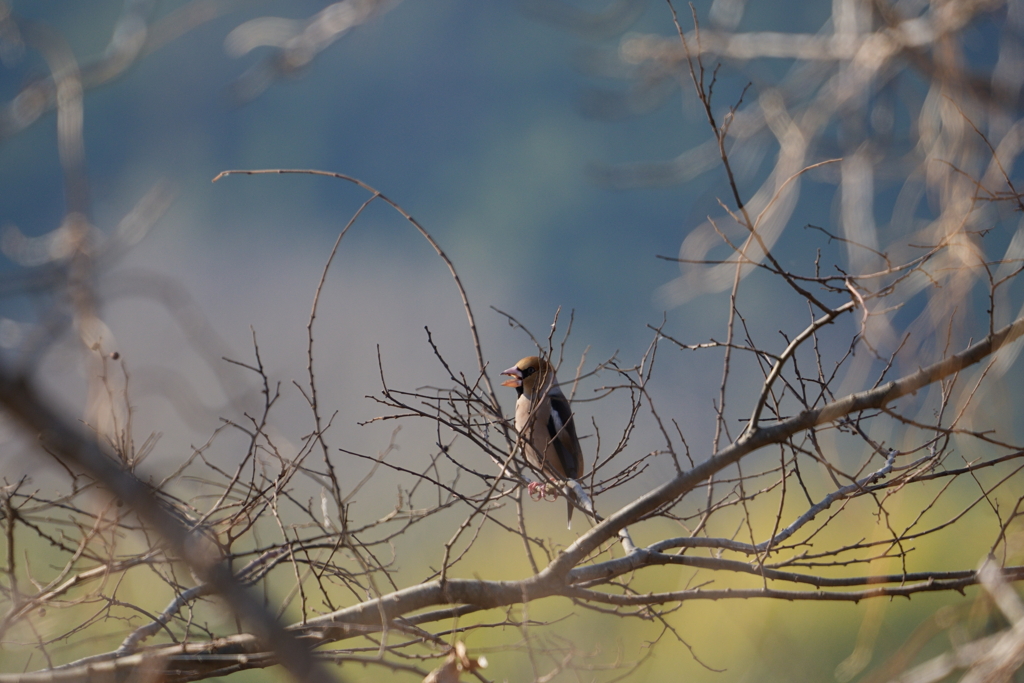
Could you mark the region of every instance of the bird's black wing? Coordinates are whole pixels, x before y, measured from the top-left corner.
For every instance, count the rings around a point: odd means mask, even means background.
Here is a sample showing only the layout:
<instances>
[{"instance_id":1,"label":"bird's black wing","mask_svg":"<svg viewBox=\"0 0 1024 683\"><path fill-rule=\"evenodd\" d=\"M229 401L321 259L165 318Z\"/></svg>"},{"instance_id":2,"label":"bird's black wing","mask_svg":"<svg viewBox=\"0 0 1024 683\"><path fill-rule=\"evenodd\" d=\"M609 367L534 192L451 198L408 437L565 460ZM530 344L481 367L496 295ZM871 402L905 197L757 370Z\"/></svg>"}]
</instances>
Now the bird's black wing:
<instances>
[{"instance_id":1,"label":"bird's black wing","mask_svg":"<svg viewBox=\"0 0 1024 683\"><path fill-rule=\"evenodd\" d=\"M582 474L582 456L578 451L579 445L570 404L561 393L551 395L551 411L548 421L548 433L566 477L577 480Z\"/></svg>"}]
</instances>

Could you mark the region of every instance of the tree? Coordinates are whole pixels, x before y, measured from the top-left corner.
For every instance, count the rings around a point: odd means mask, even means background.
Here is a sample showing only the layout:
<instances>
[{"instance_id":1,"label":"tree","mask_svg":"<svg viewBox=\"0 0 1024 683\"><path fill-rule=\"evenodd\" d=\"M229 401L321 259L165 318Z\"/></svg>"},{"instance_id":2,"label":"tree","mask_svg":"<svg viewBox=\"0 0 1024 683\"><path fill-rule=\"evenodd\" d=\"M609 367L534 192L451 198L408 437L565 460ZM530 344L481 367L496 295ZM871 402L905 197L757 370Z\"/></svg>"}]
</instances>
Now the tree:
<instances>
[{"instance_id":1,"label":"tree","mask_svg":"<svg viewBox=\"0 0 1024 683\"><path fill-rule=\"evenodd\" d=\"M108 675L195 680L281 663L297 679L324 680L356 663L437 680L484 676L482 655L510 648L539 681L572 670L628 678L672 638L701 660L672 614L695 601L741 604L751 599L851 602L984 587L1011 626L922 664L912 662L916 640L875 675L935 681L962 669L966 680L1006 680L1020 667L1022 606L1007 582L1024 578L1019 559L1021 449L1010 402L1023 326L1015 164L1021 148L1015 5L950 2L910 6L836 2L828 30L817 35L738 31L737 4L716 3L711 29L685 25L668 5L669 36L628 36L617 47L636 88L590 99L595 111L618 112L681 79L691 89L711 133L709 142L672 163L597 169L603 182L628 184L676 181L715 160L723 175L718 213L687 232L678 257L681 276L663 292L675 304L701 296L723 304L721 332L710 340L678 339L656 324L641 358L563 363L573 315L559 311L547 335L532 335L511 311L504 318L560 369L591 454L583 484L600 514L564 548L531 514L525 483L540 478L522 459L468 293L451 258L407 208L363 181L342 173L276 169L225 172L322 175L361 195L325 263L307 324L307 378L298 386L314 427L291 448L273 422L281 389L264 365L256 332L250 357L229 361L259 385L261 409L230 418L172 472L156 480L142 466L153 442L136 442L128 366L109 340L91 280L107 259L157 219L168 198L160 188L147 195L113 238L98 242L89 225L81 134L82 90L124 70L167 34L151 29L93 66L78 67L55 34L8 14L5 29L46 55L52 73L25 86L9 114L34 95L38 113L55 107L69 204L58 238L70 246L38 266L22 241L22 267L6 276L9 296L34 292L67 308L44 343L72 332L81 339L95 406L79 426L40 391L39 355L28 342L0 368L0 405L26 433L26 457L53 460L65 487L53 496L13 473L5 479L4 648L18 650L33 673L7 673L0 681L79 680ZM418 388L396 383L380 359L379 422L428 424L435 440L429 460L414 469L392 462L393 441L372 457L347 448L344 420L322 397L318 314L321 291L344 237L382 203L427 241L451 274L468 322L473 354L456 359L426 330L444 384ZM720 382L704 398L716 408L711 448L692 443L652 389L671 349L721 362ZM251 98L381 9L373 3L341 2L289 31L272 56L242 79L239 92ZM577 609L600 624L636 621L650 640L642 656L586 653L559 632L560 620ZM814 190L836 197L836 226L805 227L801 251L779 248L800 223L801 196ZM760 61L768 57L793 60L787 75L754 84L710 65L714 59ZM625 1L600 16L558 5L564 25L598 32L636 11ZM935 554L977 533L989 556L981 566L946 566ZM398 484L398 503L379 517L355 496L389 473ZM121 644L68 663L50 654L53 644L111 637ZM596 385L596 400L618 405L621 427L584 423L584 390ZM755 310L759 291L777 308L800 307L805 321L774 336L778 319ZM503 565L525 568L513 580L480 574L478 562L498 552ZM257 43L270 22L253 21L232 33L235 50ZM232 432L245 438L228 466L206 453ZM661 435L661 447L639 455L633 445L641 428ZM994 56L969 54L976 35L996 37ZM29 559L42 549L61 560L56 569L38 567ZM836 674L848 681L867 664L852 656ZM672 474L652 487L641 475L658 466ZM877 519L877 535L864 538L854 522ZM677 589L659 588L658 571L671 571ZM163 593L146 587L139 575L157 576ZM174 19L207 6L188 2ZM234 619L217 618L223 604Z\"/></svg>"}]
</instances>

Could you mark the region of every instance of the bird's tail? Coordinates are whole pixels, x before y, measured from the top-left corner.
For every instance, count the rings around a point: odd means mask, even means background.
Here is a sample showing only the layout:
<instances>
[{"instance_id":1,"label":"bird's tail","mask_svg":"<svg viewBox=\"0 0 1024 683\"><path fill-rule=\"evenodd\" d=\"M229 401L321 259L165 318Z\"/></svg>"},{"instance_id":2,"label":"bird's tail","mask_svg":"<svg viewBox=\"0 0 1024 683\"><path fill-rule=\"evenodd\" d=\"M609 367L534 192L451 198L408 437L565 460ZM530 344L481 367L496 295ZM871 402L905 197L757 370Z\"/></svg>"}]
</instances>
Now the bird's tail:
<instances>
[{"instance_id":1,"label":"bird's tail","mask_svg":"<svg viewBox=\"0 0 1024 683\"><path fill-rule=\"evenodd\" d=\"M577 505L587 513L596 523L597 519L596 512L592 501L578 481L569 478L566 482L564 490L567 502L568 512L568 528L571 529L571 525L573 510Z\"/></svg>"},{"instance_id":2,"label":"bird's tail","mask_svg":"<svg viewBox=\"0 0 1024 683\"><path fill-rule=\"evenodd\" d=\"M593 502L578 481L569 478L564 489L568 507L568 525L570 529L574 505L574 501L589 515L595 524L604 520L596 511ZM629 532L628 527L623 527L618 534L624 550L627 555L635 551L636 547Z\"/></svg>"}]
</instances>

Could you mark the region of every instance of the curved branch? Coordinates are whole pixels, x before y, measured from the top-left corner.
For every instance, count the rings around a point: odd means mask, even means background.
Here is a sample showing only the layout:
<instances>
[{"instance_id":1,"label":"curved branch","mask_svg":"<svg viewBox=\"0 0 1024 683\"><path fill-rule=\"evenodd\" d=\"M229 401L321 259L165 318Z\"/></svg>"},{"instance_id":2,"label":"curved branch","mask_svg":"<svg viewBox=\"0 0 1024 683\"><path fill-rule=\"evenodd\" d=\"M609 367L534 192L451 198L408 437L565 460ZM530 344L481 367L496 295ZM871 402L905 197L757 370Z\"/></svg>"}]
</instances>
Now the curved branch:
<instances>
[{"instance_id":1,"label":"curved branch","mask_svg":"<svg viewBox=\"0 0 1024 683\"><path fill-rule=\"evenodd\" d=\"M330 177L347 181L369 192L389 205L410 223L427 241L447 267L458 289L467 317L477 359L479 372L485 384L494 409L498 410L499 403L489 378L486 373L486 366L475 321L466 291L453 263L425 228L396 202L359 179L340 173L308 169L254 169L252 170L228 170L220 172L211 182L216 182L222 178L232 175L295 174L301 174Z\"/></svg>"},{"instance_id":2,"label":"curved branch","mask_svg":"<svg viewBox=\"0 0 1024 683\"><path fill-rule=\"evenodd\" d=\"M850 301L829 312L815 321L792 340L776 361L772 369L764 382L746 429L747 432L757 430L761 414L768 396L775 381L779 376L785 363L796 351L798 347L819 329L831 323L841 314L854 309L857 305L857 301Z\"/></svg>"},{"instance_id":3,"label":"curved branch","mask_svg":"<svg viewBox=\"0 0 1024 683\"><path fill-rule=\"evenodd\" d=\"M840 592L819 590L807 591L778 590L766 588L709 590L701 588L672 592L635 595L610 594L579 588L567 588L564 595L578 599L620 606L640 606L697 600L709 600L767 598L794 601L798 600L807 601L856 602L866 599L880 597L908 597L917 593L955 590L959 592L980 582L975 572L969 578L946 580L927 580L910 584L870 588L858 591L846 591ZM1023 573L1015 576L1016 580L1024 577Z\"/></svg>"}]
</instances>

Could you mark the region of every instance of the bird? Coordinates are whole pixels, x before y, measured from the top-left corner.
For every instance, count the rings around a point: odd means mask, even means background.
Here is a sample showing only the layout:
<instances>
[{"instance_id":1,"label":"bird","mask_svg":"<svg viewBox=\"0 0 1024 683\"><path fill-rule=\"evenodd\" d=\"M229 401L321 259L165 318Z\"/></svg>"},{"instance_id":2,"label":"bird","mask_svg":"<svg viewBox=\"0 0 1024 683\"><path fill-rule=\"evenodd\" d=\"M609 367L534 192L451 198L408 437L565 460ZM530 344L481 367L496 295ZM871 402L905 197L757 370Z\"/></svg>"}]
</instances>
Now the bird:
<instances>
[{"instance_id":1,"label":"bird","mask_svg":"<svg viewBox=\"0 0 1024 683\"><path fill-rule=\"evenodd\" d=\"M517 394L515 417L515 426L520 435L523 453L530 464L552 482L562 486L567 499L569 528L571 528L574 498L579 501L585 510L592 511L594 507L578 482L584 473L584 459L575 427L571 406L559 387L554 370L548 361L536 356L527 356L500 374L510 376L501 386L515 387ZM544 490L544 485L533 482L527 487L532 495L537 495L538 489Z\"/></svg>"}]
</instances>

